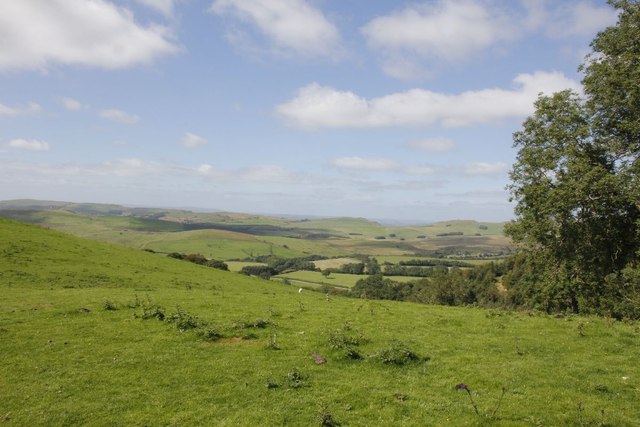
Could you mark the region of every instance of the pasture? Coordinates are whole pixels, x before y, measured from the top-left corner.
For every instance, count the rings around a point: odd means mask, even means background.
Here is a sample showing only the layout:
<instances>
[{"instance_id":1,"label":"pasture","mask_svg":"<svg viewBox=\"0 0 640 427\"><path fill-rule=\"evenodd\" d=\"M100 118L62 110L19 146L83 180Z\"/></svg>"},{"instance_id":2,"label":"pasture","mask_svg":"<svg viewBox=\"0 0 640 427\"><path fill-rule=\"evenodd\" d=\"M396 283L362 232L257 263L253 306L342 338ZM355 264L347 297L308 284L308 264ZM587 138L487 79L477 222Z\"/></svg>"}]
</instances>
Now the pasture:
<instances>
[{"instance_id":1,"label":"pasture","mask_svg":"<svg viewBox=\"0 0 640 427\"><path fill-rule=\"evenodd\" d=\"M0 219L0 340L3 362L0 366L0 418L9 425L413 425L612 425L631 426L640 424L639 389L640 327L637 322L618 322L610 319L570 316L557 318L534 312L514 312L353 299L307 291L299 293L296 287L199 266L151 253L85 240L22 223Z\"/></svg>"}]
</instances>

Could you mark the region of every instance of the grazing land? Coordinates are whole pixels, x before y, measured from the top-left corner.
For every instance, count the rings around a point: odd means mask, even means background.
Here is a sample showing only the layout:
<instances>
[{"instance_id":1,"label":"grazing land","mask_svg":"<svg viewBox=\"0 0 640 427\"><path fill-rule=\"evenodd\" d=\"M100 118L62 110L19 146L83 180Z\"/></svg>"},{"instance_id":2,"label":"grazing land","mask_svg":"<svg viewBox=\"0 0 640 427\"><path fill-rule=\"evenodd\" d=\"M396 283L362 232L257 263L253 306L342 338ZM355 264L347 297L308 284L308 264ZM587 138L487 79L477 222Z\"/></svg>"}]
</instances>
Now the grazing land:
<instances>
[{"instance_id":1,"label":"grazing land","mask_svg":"<svg viewBox=\"0 0 640 427\"><path fill-rule=\"evenodd\" d=\"M534 312L512 312L364 300L325 295L274 282L231 273L172 259L163 255L87 240L26 224L0 218L0 345L3 362L0 366L0 418L9 425L454 425L610 425L631 426L640 424L640 373L636 364L640 356L640 328L638 323L569 315L558 318Z\"/></svg>"},{"instance_id":2,"label":"grazing land","mask_svg":"<svg viewBox=\"0 0 640 427\"><path fill-rule=\"evenodd\" d=\"M287 258L315 255L326 257L347 257L355 255L411 259L416 257L443 256L469 259L478 258L486 259L511 253L511 243L503 234L504 223L481 223L474 221L450 221L421 226L387 227L375 222L360 218L299 219L228 213L199 213L181 210L141 208L130 208L114 205L88 204L26 200L0 202L0 216L41 225L79 236L159 252L199 253L207 257L226 261L243 260L270 255Z\"/></svg>"}]
</instances>

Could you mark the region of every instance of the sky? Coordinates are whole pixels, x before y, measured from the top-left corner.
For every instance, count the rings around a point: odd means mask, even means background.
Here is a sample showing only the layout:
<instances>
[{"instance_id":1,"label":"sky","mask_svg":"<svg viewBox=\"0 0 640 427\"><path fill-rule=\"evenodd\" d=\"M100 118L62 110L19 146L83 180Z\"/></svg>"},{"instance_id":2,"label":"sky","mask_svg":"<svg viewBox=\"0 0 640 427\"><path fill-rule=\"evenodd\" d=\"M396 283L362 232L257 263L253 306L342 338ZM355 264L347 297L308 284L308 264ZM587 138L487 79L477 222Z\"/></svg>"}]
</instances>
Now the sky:
<instances>
[{"instance_id":1,"label":"sky","mask_svg":"<svg viewBox=\"0 0 640 427\"><path fill-rule=\"evenodd\" d=\"M512 220L514 207L509 201L509 171L516 157L511 136L533 112L536 96L566 89L581 90L578 69L596 33L617 21L615 11L602 0L426 0L0 0L0 200L31 198L36 199L162 207L194 208L252 213L359 217L427 223L447 219Z\"/></svg>"}]
</instances>

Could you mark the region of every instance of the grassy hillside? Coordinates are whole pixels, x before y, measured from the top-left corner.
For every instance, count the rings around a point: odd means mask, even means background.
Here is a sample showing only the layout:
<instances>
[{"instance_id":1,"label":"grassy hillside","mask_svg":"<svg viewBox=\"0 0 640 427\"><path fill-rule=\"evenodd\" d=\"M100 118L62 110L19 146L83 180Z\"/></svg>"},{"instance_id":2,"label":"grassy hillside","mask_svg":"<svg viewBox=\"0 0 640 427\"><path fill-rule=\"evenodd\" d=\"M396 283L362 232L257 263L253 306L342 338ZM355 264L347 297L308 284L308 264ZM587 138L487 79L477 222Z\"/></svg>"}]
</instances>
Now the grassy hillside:
<instances>
[{"instance_id":1,"label":"grassy hillside","mask_svg":"<svg viewBox=\"0 0 640 427\"><path fill-rule=\"evenodd\" d=\"M639 326L585 317L551 318L546 316L330 297L288 286L204 267L137 250L115 247L0 218L0 345L3 362L0 366L0 419L11 425L318 425L334 420L344 425L629 425L640 424L639 387ZM465 390L455 390L459 383L467 384L480 415L476 415ZM156 313L163 306L166 320L141 318ZM315 364L313 352L326 359L326 363ZM505 387L506 391L498 408L493 412ZM348 358L356 352L362 359Z\"/></svg>"}]
</instances>

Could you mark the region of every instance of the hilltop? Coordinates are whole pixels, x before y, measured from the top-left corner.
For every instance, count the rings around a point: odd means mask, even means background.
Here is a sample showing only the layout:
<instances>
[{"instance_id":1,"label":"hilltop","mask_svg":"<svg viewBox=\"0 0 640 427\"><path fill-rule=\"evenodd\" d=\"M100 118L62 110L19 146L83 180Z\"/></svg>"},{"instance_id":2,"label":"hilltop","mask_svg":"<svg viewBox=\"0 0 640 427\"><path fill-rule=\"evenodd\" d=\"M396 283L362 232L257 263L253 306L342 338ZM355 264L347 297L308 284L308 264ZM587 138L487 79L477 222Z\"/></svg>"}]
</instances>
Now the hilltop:
<instances>
[{"instance_id":1,"label":"hilltop","mask_svg":"<svg viewBox=\"0 0 640 427\"><path fill-rule=\"evenodd\" d=\"M0 219L0 344L2 350L0 415L5 422L21 425L176 425L375 425L478 425L560 425L581 424L637 425L640 420L637 398L638 325L603 319L576 317L553 318L545 315L352 299L305 291L279 283L257 279L179 261L161 255L78 238L32 225ZM462 382L469 389L480 415L472 407Z\"/></svg>"}]
</instances>

